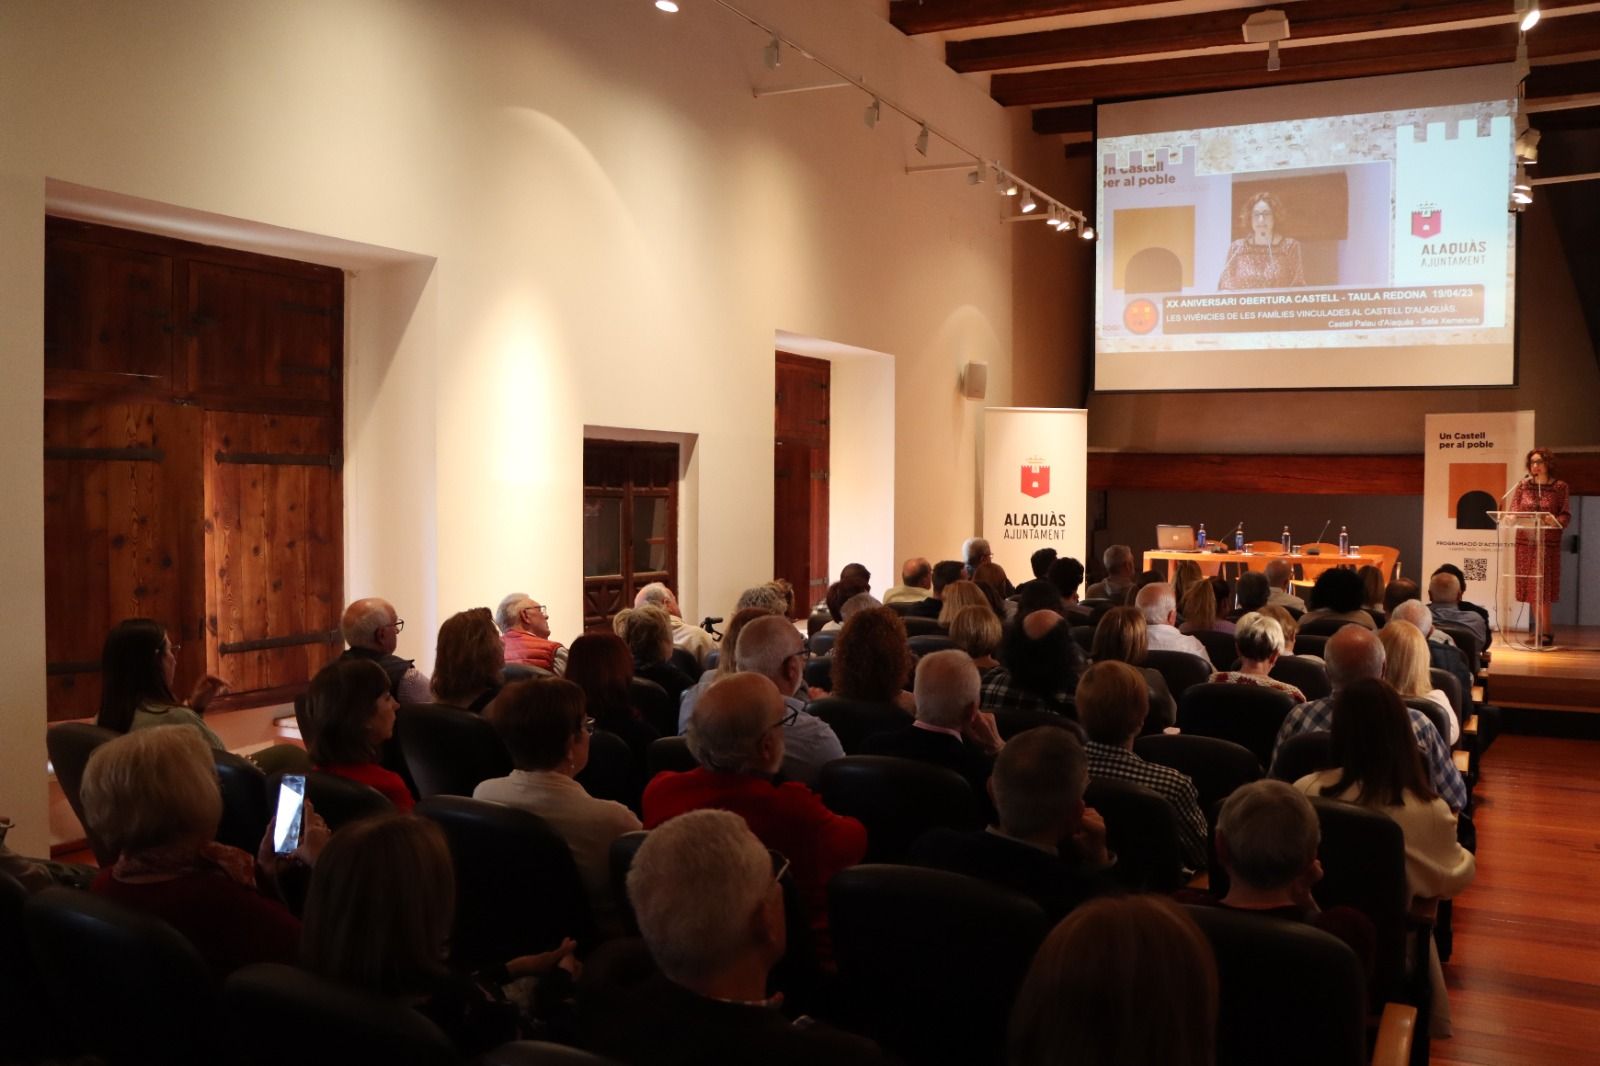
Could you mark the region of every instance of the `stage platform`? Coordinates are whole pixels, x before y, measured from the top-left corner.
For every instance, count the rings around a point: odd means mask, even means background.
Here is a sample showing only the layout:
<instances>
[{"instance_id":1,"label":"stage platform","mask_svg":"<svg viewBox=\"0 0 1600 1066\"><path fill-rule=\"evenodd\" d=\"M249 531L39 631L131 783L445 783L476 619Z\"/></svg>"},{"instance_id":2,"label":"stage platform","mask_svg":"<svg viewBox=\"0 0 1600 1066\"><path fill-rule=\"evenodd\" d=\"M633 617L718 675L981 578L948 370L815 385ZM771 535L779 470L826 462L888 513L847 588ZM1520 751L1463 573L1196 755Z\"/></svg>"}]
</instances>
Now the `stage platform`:
<instances>
[{"instance_id":1,"label":"stage platform","mask_svg":"<svg viewBox=\"0 0 1600 1066\"><path fill-rule=\"evenodd\" d=\"M1501 707L1520 707L1583 713L1600 714L1600 627L1556 626L1556 646L1550 650L1538 652L1515 649L1502 644L1498 633L1492 646L1485 695L1488 702Z\"/></svg>"}]
</instances>

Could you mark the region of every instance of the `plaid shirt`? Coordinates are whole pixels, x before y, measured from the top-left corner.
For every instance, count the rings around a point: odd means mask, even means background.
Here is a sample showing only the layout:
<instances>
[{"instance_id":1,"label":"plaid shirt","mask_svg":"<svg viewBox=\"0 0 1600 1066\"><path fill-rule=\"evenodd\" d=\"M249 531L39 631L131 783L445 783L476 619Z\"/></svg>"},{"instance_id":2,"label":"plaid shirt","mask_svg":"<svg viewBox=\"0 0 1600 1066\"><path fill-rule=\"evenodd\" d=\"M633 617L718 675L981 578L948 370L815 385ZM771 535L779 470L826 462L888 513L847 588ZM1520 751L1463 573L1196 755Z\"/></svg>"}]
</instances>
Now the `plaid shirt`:
<instances>
[{"instance_id":1,"label":"plaid shirt","mask_svg":"<svg viewBox=\"0 0 1600 1066\"><path fill-rule=\"evenodd\" d=\"M996 667L984 675L980 690L980 709L987 711L1002 709L1021 709L1042 711L1055 714L1070 713L1065 709L1073 707L1072 693L1059 693L1053 698L1047 698L1018 685L1005 667Z\"/></svg>"},{"instance_id":2,"label":"plaid shirt","mask_svg":"<svg viewBox=\"0 0 1600 1066\"><path fill-rule=\"evenodd\" d=\"M1166 799L1175 810L1184 864L1194 870L1205 869L1208 854L1206 819L1199 806L1197 788L1189 777L1172 768L1145 760L1125 748L1090 741L1085 746L1089 776L1093 779L1114 779L1145 787Z\"/></svg>"},{"instance_id":3,"label":"plaid shirt","mask_svg":"<svg viewBox=\"0 0 1600 1066\"><path fill-rule=\"evenodd\" d=\"M1407 710L1433 788L1455 813L1465 809L1469 798L1465 784L1452 759L1449 748L1425 713L1408 705ZM1286 718L1277 736L1274 752L1274 763L1278 751L1287 739L1301 732L1330 731L1334 700L1332 696L1296 706Z\"/></svg>"}]
</instances>

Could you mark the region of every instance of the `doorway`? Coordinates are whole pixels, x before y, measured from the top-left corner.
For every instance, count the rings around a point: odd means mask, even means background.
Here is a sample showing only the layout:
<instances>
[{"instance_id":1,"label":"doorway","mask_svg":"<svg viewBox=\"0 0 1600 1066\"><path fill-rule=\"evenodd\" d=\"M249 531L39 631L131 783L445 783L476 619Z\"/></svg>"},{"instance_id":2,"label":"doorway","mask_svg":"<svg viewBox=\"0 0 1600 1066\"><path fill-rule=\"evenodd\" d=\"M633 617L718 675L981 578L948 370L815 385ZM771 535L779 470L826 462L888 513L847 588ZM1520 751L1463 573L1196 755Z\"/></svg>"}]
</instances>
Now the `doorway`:
<instances>
[{"instance_id":1,"label":"doorway","mask_svg":"<svg viewBox=\"0 0 1600 1066\"><path fill-rule=\"evenodd\" d=\"M652 582L662 582L678 594L678 523L679 449L677 444L593 439L584 440L583 519L583 609L585 630L608 629L613 615L631 605L639 589Z\"/></svg>"},{"instance_id":2,"label":"doorway","mask_svg":"<svg viewBox=\"0 0 1600 1066\"><path fill-rule=\"evenodd\" d=\"M788 581L794 589L793 614L802 619L824 598L828 583L831 364L827 361L781 351L776 352L775 397L774 542L774 575Z\"/></svg>"}]
</instances>

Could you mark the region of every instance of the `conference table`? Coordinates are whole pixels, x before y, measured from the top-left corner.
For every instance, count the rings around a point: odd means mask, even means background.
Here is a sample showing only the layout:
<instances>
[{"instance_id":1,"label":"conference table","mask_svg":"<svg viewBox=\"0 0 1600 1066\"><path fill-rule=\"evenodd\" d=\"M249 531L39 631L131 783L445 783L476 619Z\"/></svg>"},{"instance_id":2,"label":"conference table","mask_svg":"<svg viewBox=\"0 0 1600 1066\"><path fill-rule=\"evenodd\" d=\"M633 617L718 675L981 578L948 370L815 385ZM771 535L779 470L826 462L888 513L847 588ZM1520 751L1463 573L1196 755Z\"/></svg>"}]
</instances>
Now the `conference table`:
<instances>
[{"instance_id":1,"label":"conference table","mask_svg":"<svg viewBox=\"0 0 1600 1066\"><path fill-rule=\"evenodd\" d=\"M1248 569L1260 569L1275 558L1294 566L1312 566L1320 570L1335 566L1382 565L1383 556L1355 551L1350 554L1327 552L1314 555L1302 553L1260 553L1231 551L1221 552L1194 550L1148 550L1143 553L1143 570L1151 570L1153 562L1162 561L1171 564L1186 560L1197 562L1204 574L1211 575L1218 573L1223 564L1236 564ZM1169 564L1169 576L1172 569Z\"/></svg>"}]
</instances>

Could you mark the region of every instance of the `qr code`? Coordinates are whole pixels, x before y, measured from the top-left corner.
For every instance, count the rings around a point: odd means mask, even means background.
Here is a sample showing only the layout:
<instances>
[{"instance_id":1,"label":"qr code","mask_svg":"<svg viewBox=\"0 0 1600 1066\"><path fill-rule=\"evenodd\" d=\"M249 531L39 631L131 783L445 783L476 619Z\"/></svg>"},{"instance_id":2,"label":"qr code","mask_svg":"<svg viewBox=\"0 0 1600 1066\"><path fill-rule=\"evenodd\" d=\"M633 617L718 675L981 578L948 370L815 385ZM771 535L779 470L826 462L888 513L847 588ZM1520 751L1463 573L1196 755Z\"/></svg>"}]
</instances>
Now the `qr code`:
<instances>
[{"instance_id":1,"label":"qr code","mask_svg":"<svg viewBox=\"0 0 1600 1066\"><path fill-rule=\"evenodd\" d=\"M1463 562L1463 570L1466 580L1480 582L1488 580L1488 558L1465 558Z\"/></svg>"}]
</instances>

